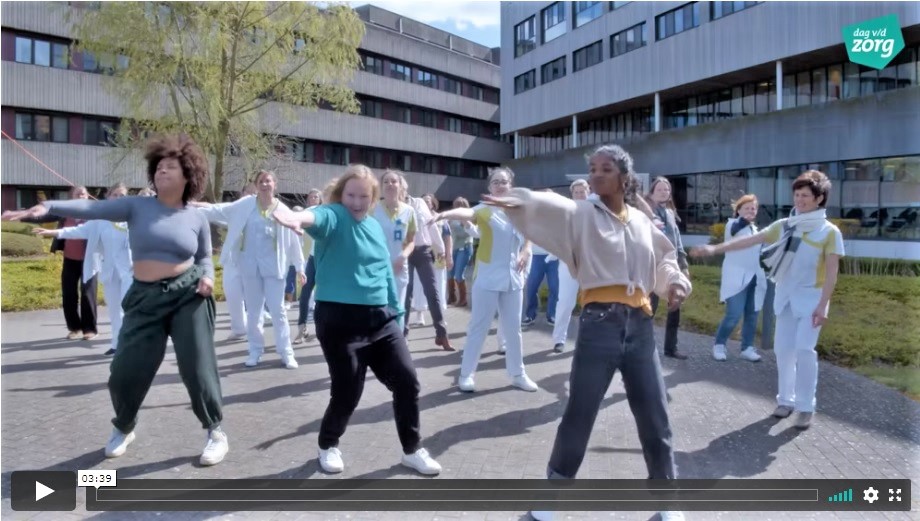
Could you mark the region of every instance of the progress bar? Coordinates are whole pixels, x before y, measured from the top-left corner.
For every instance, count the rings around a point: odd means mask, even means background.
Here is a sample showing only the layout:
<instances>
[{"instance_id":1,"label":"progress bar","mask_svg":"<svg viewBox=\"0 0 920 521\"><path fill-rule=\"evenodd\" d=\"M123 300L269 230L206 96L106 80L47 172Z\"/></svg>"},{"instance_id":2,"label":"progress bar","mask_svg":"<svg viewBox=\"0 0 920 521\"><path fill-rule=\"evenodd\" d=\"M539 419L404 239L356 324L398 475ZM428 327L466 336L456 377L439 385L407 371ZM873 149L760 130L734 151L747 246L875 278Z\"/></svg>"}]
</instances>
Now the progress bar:
<instances>
[{"instance_id":1,"label":"progress bar","mask_svg":"<svg viewBox=\"0 0 920 521\"><path fill-rule=\"evenodd\" d=\"M627 511L670 510L709 511L910 511L910 480L506 480L454 480L432 479L358 480L190 480L119 479L115 488L86 488L88 511L366 511L505 511L512 510ZM853 489L851 501L828 501L842 491ZM871 488L878 492L871 502L863 499L863 491Z\"/></svg>"}]
</instances>

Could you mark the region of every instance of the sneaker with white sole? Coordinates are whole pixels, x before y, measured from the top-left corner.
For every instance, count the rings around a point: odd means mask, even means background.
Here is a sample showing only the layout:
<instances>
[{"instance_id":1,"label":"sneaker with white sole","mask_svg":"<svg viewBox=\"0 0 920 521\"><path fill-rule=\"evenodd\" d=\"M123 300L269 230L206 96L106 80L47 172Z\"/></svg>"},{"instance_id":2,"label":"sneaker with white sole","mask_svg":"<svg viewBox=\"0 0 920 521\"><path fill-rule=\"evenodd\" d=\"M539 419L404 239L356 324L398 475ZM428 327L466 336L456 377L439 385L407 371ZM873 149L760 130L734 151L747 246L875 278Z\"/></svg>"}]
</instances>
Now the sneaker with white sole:
<instances>
[{"instance_id":1,"label":"sneaker with white sole","mask_svg":"<svg viewBox=\"0 0 920 521\"><path fill-rule=\"evenodd\" d=\"M811 425L813 420L813 412L798 412L794 421L794 427L800 430L804 430L808 429Z\"/></svg>"},{"instance_id":2,"label":"sneaker with white sole","mask_svg":"<svg viewBox=\"0 0 920 521\"><path fill-rule=\"evenodd\" d=\"M105 447L105 456L108 458L114 458L122 456L126 451L127 447L135 440L135 432L124 433L114 427L110 438Z\"/></svg>"},{"instance_id":3,"label":"sneaker with white sole","mask_svg":"<svg viewBox=\"0 0 920 521\"><path fill-rule=\"evenodd\" d=\"M282 364L284 368L289 369L296 369L300 366L292 354L282 358Z\"/></svg>"},{"instance_id":4,"label":"sneaker with white sole","mask_svg":"<svg viewBox=\"0 0 920 521\"><path fill-rule=\"evenodd\" d=\"M715 344L713 347L713 358L718 361L723 361L727 360L727 356L726 347L724 344Z\"/></svg>"},{"instance_id":5,"label":"sneaker with white sole","mask_svg":"<svg viewBox=\"0 0 920 521\"><path fill-rule=\"evenodd\" d=\"M226 341L231 342L233 342L245 339L248 335L245 333L231 333L226 339Z\"/></svg>"},{"instance_id":6,"label":"sneaker with white sole","mask_svg":"<svg viewBox=\"0 0 920 521\"><path fill-rule=\"evenodd\" d=\"M261 359L261 355L254 354L250 354L244 364L247 367L254 367L258 365Z\"/></svg>"},{"instance_id":7,"label":"sneaker with white sole","mask_svg":"<svg viewBox=\"0 0 920 521\"><path fill-rule=\"evenodd\" d=\"M761 361L761 356L753 346L749 346L740 352L740 357L745 360L752 362L757 362Z\"/></svg>"},{"instance_id":8,"label":"sneaker with white sole","mask_svg":"<svg viewBox=\"0 0 920 521\"><path fill-rule=\"evenodd\" d=\"M458 385L461 391L466 392L475 392L475 383L472 375L468 376L460 376L458 380Z\"/></svg>"},{"instance_id":9,"label":"sneaker with white sole","mask_svg":"<svg viewBox=\"0 0 920 521\"><path fill-rule=\"evenodd\" d=\"M685 519L683 512L679 511L662 511L658 513L662 521L684 521Z\"/></svg>"},{"instance_id":10,"label":"sneaker with white sole","mask_svg":"<svg viewBox=\"0 0 920 521\"><path fill-rule=\"evenodd\" d=\"M503 355L506 354L507 350L507 348L505 344L501 344L498 348L498 353Z\"/></svg>"},{"instance_id":11,"label":"sneaker with white sole","mask_svg":"<svg viewBox=\"0 0 920 521\"><path fill-rule=\"evenodd\" d=\"M229 451L228 437L219 426L217 428L209 430L208 435L208 440L204 449L200 457L200 464L204 466L212 466L221 462Z\"/></svg>"},{"instance_id":12,"label":"sneaker with white sole","mask_svg":"<svg viewBox=\"0 0 920 521\"><path fill-rule=\"evenodd\" d=\"M413 469L424 475L438 475L442 469L441 465L431 458L427 450L422 448L411 454L402 456L401 463L405 466Z\"/></svg>"},{"instance_id":13,"label":"sneaker with white sole","mask_svg":"<svg viewBox=\"0 0 920 521\"><path fill-rule=\"evenodd\" d=\"M531 380L526 374L522 374L514 377L513 376L512 383L513 386L528 392L535 392L539 390L539 388L536 383Z\"/></svg>"},{"instance_id":14,"label":"sneaker with white sole","mask_svg":"<svg viewBox=\"0 0 920 521\"><path fill-rule=\"evenodd\" d=\"M336 447L332 447L328 449L319 449L319 453L318 456L320 465L325 472L330 473L341 473L344 469L344 464L341 451Z\"/></svg>"},{"instance_id":15,"label":"sneaker with white sole","mask_svg":"<svg viewBox=\"0 0 920 521\"><path fill-rule=\"evenodd\" d=\"M773 417L778 418L786 418L790 416L793 411L793 407L783 405L779 405L772 414Z\"/></svg>"},{"instance_id":16,"label":"sneaker with white sole","mask_svg":"<svg viewBox=\"0 0 920 521\"><path fill-rule=\"evenodd\" d=\"M554 511L530 511L529 514L531 518L535 521L553 521L554 517Z\"/></svg>"},{"instance_id":17,"label":"sneaker with white sole","mask_svg":"<svg viewBox=\"0 0 920 521\"><path fill-rule=\"evenodd\" d=\"M556 343L553 348L554 352L559 353L563 353L565 350L565 344L560 342L561 343Z\"/></svg>"}]
</instances>

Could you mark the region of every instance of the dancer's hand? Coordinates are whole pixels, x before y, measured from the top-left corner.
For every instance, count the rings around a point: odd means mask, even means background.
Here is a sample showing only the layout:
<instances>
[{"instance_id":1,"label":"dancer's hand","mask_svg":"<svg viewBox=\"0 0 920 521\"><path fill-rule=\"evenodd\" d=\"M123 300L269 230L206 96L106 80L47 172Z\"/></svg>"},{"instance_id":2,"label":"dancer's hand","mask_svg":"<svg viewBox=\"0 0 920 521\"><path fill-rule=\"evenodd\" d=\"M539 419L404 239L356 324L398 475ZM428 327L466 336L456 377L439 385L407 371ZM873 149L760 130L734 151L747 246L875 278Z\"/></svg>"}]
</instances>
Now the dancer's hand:
<instances>
[{"instance_id":1,"label":"dancer's hand","mask_svg":"<svg viewBox=\"0 0 920 521\"><path fill-rule=\"evenodd\" d=\"M669 286L668 303L668 307L669 311L675 311L679 309L687 296L685 289L681 285L673 284Z\"/></svg>"},{"instance_id":2,"label":"dancer's hand","mask_svg":"<svg viewBox=\"0 0 920 521\"><path fill-rule=\"evenodd\" d=\"M664 222L659 219L660 218L655 217L653 220L653 224L660 230L664 230L665 226Z\"/></svg>"},{"instance_id":3,"label":"dancer's hand","mask_svg":"<svg viewBox=\"0 0 920 521\"><path fill-rule=\"evenodd\" d=\"M519 273L523 273L527 266L532 254L531 250L528 249L523 251L519 254L516 268Z\"/></svg>"},{"instance_id":4,"label":"dancer's hand","mask_svg":"<svg viewBox=\"0 0 920 521\"><path fill-rule=\"evenodd\" d=\"M691 248L689 255L692 257L706 257L713 256L716 252L715 247L711 245L704 245Z\"/></svg>"},{"instance_id":5,"label":"dancer's hand","mask_svg":"<svg viewBox=\"0 0 920 521\"><path fill-rule=\"evenodd\" d=\"M401 273L404 268L407 258L403 255L398 256L393 262L393 267L394 273Z\"/></svg>"},{"instance_id":6,"label":"dancer's hand","mask_svg":"<svg viewBox=\"0 0 920 521\"><path fill-rule=\"evenodd\" d=\"M447 271L449 272L453 269L454 263L453 264L452 254L445 254L445 263Z\"/></svg>"},{"instance_id":7,"label":"dancer's hand","mask_svg":"<svg viewBox=\"0 0 920 521\"><path fill-rule=\"evenodd\" d=\"M501 208L515 208L520 206L523 202L520 198L511 196L496 197L489 195L482 195L481 202L486 205Z\"/></svg>"},{"instance_id":8,"label":"dancer's hand","mask_svg":"<svg viewBox=\"0 0 920 521\"><path fill-rule=\"evenodd\" d=\"M31 219L36 219L44 217L48 214L48 209L45 205L40 203L26 210L8 211L3 212L0 218L4 221L18 221L26 218Z\"/></svg>"},{"instance_id":9,"label":"dancer's hand","mask_svg":"<svg viewBox=\"0 0 920 521\"><path fill-rule=\"evenodd\" d=\"M211 296L213 292L213 282L210 278L206 277L201 277L197 286L196 293L206 298Z\"/></svg>"},{"instance_id":10,"label":"dancer's hand","mask_svg":"<svg viewBox=\"0 0 920 521\"><path fill-rule=\"evenodd\" d=\"M277 205L276 209L272 212L272 216L279 224L292 230L299 236L303 236L302 221L300 216L282 205ZM306 212L298 212L302 214Z\"/></svg>"},{"instance_id":11,"label":"dancer's hand","mask_svg":"<svg viewBox=\"0 0 920 521\"><path fill-rule=\"evenodd\" d=\"M32 229L32 232L36 235L47 237L57 237L60 233L60 229L55 229L55 230L38 227Z\"/></svg>"},{"instance_id":12,"label":"dancer's hand","mask_svg":"<svg viewBox=\"0 0 920 521\"><path fill-rule=\"evenodd\" d=\"M306 284L307 280L306 274L302 272L298 272L297 275L298 281L300 286L302 286Z\"/></svg>"},{"instance_id":13,"label":"dancer's hand","mask_svg":"<svg viewBox=\"0 0 920 521\"><path fill-rule=\"evenodd\" d=\"M823 303L819 303L818 307L813 311L812 316L812 325L814 329L821 326L826 322L827 318L826 312L825 312L827 305Z\"/></svg>"}]
</instances>

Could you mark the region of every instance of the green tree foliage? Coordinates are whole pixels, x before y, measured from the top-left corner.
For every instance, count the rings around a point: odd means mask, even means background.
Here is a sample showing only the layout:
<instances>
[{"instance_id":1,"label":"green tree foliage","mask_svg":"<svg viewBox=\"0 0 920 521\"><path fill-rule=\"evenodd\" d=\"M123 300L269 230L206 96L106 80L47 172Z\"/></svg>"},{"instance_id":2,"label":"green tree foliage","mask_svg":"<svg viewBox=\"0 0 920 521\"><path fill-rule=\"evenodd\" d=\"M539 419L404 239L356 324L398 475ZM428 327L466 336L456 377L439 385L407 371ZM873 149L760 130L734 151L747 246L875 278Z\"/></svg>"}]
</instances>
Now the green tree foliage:
<instances>
[{"instance_id":1,"label":"green tree foliage","mask_svg":"<svg viewBox=\"0 0 920 521\"><path fill-rule=\"evenodd\" d=\"M321 102L337 110L357 113L358 103L348 84L360 63L357 50L365 28L355 12L345 5L304 2L102 2L97 9L73 9L69 15L80 51L92 53L96 60L118 78L105 84L120 101L127 116L117 139L130 148L140 146L146 134L183 132L192 136L213 158L213 175L205 198L219 200L224 187L225 153L241 156L243 169L250 171L275 152L272 125L281 125L281 117L290 120L298 106L315 109Z\"/></svg>"}]
</instances>

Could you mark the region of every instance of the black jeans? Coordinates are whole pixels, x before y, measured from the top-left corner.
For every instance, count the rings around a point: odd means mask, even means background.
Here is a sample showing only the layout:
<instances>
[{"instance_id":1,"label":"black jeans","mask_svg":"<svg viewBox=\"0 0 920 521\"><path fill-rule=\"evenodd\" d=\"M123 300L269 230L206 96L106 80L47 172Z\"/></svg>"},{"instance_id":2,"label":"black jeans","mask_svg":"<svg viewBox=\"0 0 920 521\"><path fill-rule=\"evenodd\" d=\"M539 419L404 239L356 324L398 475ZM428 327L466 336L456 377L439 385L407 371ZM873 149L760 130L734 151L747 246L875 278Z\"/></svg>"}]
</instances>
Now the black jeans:
<instances>
[{"instance_id":1,"label":"black jeans","mask_svg":"<svg viewBox=\"0 0 920 521\"><path fill-rule=\"evenodd\" d=\"M82 278L84 261L64 258L61 276L62 298L62 306L68 330L86 333L97 333L97 276L92 277L88 282L84 282ZM118 303L109 303L110 308Z\"/></svg>"},{"instance_id":2,"label":"black jeans","mask_svg":"<svg viewBox=\"0 0 920 521\"><path fill-rule=\"evenodd\" d=\"M405 307L407 319L411 310L414 282L414 274L416 269L427 301L437 338L447 337L446 325L440 305L438 288L434 268L434 257L430 246L416 246L409 257L409 279L406 296ZM404 329L405 334L409 329Z\"/></svg>"},{"instance_id":3,"label":"black jeans","mask_svg":"<svg viewBox=\"0 0 920 521\"><path fill-rule=\"evenodd\" d=\"M314 317L316 334L328 366L331 380L331 398L321 423L318 439L319 447L324 450L337 446L362 395L367 368L371 369L377 378L393 394L393 406L398 435L405 454L412 454L420 448L420 420L418 400L420 386L405 338L397 320L397 315L387 307L346 304L331 302L316 302Z\"/></svg>"},{"instance_id":4,"label":"black jeans","mask_svg":"<svg viewBox=\"0 0 920 521\"><path fill-rule=\"evenodd\" d=\"M677 340L680 321L680 308L676 310L667 312L664 344L663 349L666 354L674 354L677 350ZM657 312L659 301L658 295L653 293L651 299L653 314Z\"/></svg>"},{"instance_id":5,"label":"black jeans","mask_svg":"<svg viewBox=\"0 0 920 521\"><path fill-rule=\"evenodd\" d=\"M569 396L562 419L558 428L547 472L549 479L570 479L574 478L584 458L590 436L602 401L616 371L621 371L629 405L635 420L650 479L674 479L676 475L665 388L658 354L654 343L652 319L643 310L620 304L589 303L582 311L569 382L570 388Z\"/></svg>"},{"instance_id":6,"label":"black jeans","mask_svg":"<svg viewBox=\"0 0 920 521\"><path fill-rule=\"evenodd\" d=\"M299 302L299 307L298 326L304 326L307 322L309 302L313 291L315 287L316 270L314 256L310 255L305 268L306 283L302 286Z\"/></svg>"}]
</instances>

